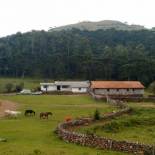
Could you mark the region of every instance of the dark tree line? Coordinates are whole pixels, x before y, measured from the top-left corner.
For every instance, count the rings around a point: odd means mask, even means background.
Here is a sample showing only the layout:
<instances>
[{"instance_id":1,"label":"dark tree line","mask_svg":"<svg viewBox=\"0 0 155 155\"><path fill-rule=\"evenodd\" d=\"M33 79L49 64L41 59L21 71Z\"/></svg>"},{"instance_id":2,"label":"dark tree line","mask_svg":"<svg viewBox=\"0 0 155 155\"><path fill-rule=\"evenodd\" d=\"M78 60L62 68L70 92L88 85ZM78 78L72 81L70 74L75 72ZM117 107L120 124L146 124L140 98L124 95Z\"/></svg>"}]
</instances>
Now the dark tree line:
<instances>
[{"instance_id":1,"label":"dark tree line","mask_svg":"<svg viewBox=\"0 0 155 155\"><path fill-rule=\"evenodd\" d=\"M56 79L80 79L95 80L99 79L106 80L141 80L144 84L148 84L155 80L155 32L147 30L137 31L117 31L113 29L108 30L88 31L81 31L76 29L72 29L74 30L56 32L34 31L22 34L20 33L2 38L0 38L0 76L19 77L38 77Z\"/></svg>"}]
</instances>

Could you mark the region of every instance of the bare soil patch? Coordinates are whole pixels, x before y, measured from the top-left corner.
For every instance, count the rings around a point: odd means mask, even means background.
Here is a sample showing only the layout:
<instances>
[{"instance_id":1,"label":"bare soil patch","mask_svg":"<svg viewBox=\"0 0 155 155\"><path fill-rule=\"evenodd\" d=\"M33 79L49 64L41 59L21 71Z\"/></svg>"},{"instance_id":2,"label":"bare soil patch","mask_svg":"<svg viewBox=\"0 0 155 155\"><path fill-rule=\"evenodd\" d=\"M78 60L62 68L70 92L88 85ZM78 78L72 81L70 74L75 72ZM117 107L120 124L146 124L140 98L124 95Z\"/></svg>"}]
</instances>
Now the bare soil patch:
<instances>
[{"instance_id":1,"label":"bare soil patch","mask_svg":"<svg viewBox=\"0 0 155 155\"><path fill-rule=\"evenodd\" d=\"M15 103L10 101L4 100L0 100L0 118L5 116L5 110L16 110L17 108L17 103Z\"/></svg>"}]
</instances>

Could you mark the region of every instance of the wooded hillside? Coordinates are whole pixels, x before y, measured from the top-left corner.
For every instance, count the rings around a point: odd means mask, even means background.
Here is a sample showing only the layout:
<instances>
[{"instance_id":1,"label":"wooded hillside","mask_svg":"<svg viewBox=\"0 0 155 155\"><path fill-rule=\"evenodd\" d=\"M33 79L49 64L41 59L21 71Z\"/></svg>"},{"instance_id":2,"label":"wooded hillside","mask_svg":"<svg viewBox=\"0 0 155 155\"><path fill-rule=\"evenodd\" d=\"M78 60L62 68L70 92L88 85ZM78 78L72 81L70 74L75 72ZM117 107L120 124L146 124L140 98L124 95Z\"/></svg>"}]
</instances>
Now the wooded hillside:
<instances>
[{"instance_id":1,"label":"wooded hillside","mask_svg":"<svg viewBox=\"0 0 155 155\"><path fill-rule=\"evenodd\" d=\"M130 31L124 31L111 29L107 30L87 31L82 31L75 29L71 30L66 30L52 32L38 31L34 31L22 34L23 33L18 33L14 35L8 36L0 39L0 76L19 77L27 76L28 77L39 77L55 79L80 79L95 80L99 79L106 80L141 80L144 84L148 84L155 80L155 34L152 30Z\"/></svg>"}]
</instances>

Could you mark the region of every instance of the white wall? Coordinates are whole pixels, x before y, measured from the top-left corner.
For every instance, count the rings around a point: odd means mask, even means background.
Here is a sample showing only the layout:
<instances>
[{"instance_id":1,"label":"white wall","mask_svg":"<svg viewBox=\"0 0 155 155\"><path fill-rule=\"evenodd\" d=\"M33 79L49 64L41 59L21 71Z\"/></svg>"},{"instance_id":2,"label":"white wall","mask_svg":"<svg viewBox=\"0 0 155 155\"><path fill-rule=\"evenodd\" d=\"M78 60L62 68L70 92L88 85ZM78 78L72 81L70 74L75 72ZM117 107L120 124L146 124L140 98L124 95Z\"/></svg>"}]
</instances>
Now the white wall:
<instances>
[{"instance_id":1,"label":"white wall","mask_svg":"<svg viewBox=\"0 0 155 155\"><path fill-rule=\"evenodd\" d=\"M77 88L72 88L72 92L75 93L86 93L87 92L87 88L79 88L81 89Z\"/></svg>"},{"instance_id":2,"label":"white wall","mask_svg":"<svg viewBox=\"0 0 155 155\"><path fill-rule=\"evenodd\" d=\"M69 88L64 88L61 86L60 85L60 90L57 90L57 86L55 85L49 85L47 88L47 92L58 91L69 91L75 93L86 93L87 92L87 88L80 88L82 89L77 88L73 88L67 87ZM41 86L41 91L46 92L46 88L42 85Z\"/></svg>"},{"instance_id":3,"label":"white wall","mask_svg":"<svg viewBox=\"0 0 155 155\"><path fill-rule=\"evenodd\" d=\"M131 89L126 90L128 89L109 89L109 91L106 89L94 89L94 93L97 94L101 94L105 95L105 94L109 95L107 94L112 95L143 95L144 93L144 89L133 89L135 90Z\"/></svg>"},{"instance_id":4,"label":"white wall","mask_svg":"<svg viewBox=\"0 0 155 155\"><path fill-rule=\"evenodd\" d=\"M73 89L71 85L59 85L52 83L42 83L40 84L41 88L41 91L45 92L48 91L46 92L58 91L63 91L61 92L65 91L64 92L66 91L76 93L86 93L88 90L88 88L82 87L73 87ZM46 87L47 85L47 89ZM58 89L59 86L59 90Z\"/></svg>"},{"instance_id":5,"label":"white wall","mask_svg":"<svg viewBox=\"0 0 155 155\"><path fill-rule=\"evenodd\" d=\"M47 92L56 91L57 90L57 86L55 85L49 85L47 88ZM44 85L41 85L41 91L46 92L46 87L45 89Z\"/></svg>"}]
</instances>

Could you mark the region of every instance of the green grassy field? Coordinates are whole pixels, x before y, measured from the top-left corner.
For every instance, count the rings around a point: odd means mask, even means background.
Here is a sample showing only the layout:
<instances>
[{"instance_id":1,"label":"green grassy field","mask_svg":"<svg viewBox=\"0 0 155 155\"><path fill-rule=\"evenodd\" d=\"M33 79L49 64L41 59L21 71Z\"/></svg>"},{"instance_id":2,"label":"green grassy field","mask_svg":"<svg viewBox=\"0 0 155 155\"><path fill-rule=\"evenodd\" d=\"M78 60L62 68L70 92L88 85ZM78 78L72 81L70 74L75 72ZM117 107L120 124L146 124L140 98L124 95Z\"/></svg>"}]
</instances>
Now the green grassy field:
<instances>
[{"instance_id":1,"label":"green grassy field","mask_svg":"<svg viewBox=\"0 0 155 155\"><path fill-rule=\"evenodd\" d=\"M125 115L114 119L110 121L111 120L109 120L104 123L102 122L98 122L91 125L87 127L79 128L76 130L83 133L94 133L97 135L112 138L116 140L125 140L133 142L139 142L141 143L155 145L155 104L151 103L132 103L128 105L134 108L134 111L129 115Z\"/></svg>"},{"instance_id":2,"label":"green grassy field","mask_svg":"<svg viewBox=\"0 0 155 155\"><path fill-rule=\"evenodd\" d=\"M62 96L64 95L56 96L52 96L48 95L44 96L18 96L0 96L0 99L13 101L18 103L18 110L24 112L24 110L29 108L34 109L38 114L34 117L24 117L23 115L16 119L12 119L4 118L0 120L0 137L8 138L8 142L4 143L0 142L0 155L102 155L122 155L126 153L123 153L100 150L93 148L83 147L75 144L67 143L63 141L58 138L54 131L58 124L64 120L64 117L69 115L75 118L81 116L89 116L93 114L97 107L101 113L109 112L115 109L114 108L102 102L95 102L91 97L87 96ZM47 120L39 120L39 112L43 112L45 111L49 111L53 112L53 116Z\"/></svg>"}]
</instances>

